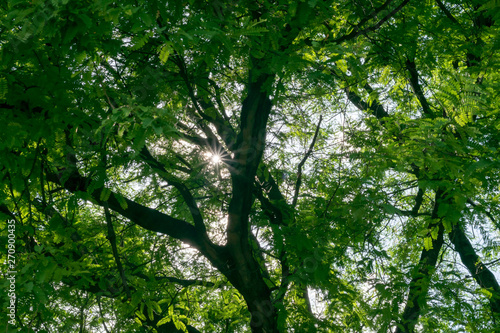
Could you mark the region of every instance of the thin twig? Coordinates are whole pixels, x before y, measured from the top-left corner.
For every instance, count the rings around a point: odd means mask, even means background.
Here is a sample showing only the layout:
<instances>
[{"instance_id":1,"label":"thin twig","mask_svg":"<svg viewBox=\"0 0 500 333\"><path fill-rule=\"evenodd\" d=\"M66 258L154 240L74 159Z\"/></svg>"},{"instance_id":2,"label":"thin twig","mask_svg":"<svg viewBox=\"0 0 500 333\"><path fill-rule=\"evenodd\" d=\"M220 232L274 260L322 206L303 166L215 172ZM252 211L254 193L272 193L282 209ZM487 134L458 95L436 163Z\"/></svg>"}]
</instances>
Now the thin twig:
<instances>
[{"instance_id":1,"label":"thin twig","mask_svg":"<svg viewBox=\"0 0 500 333\"><path fill-rule=\"evenodd\" d=\"M112 223L111 216L107 202L103 203L108 230L107 238L111 244L113 255L115 259L125 291L128 297L131 298L130 289L129 289L125 274L121 262L117 248L116 241L116 235Z\"/></svg>"},{"instance_id":2,"label":"thin twig","mask_svg":"<svg viewBox=\"0 0 500 333\"><path fill-rule=\"evenodd\" d=\"M302 179L302 169L307 159L311 154L317 139L320 127L322 121L322 117L321 115L317 126L315 132L313 139L308 150L305 155L300 162L298 166L297 179L295 186L295 191L292 203L292 207L295 207L298 199L299 191L301 185Z\"/></svg>"}]
</instances>

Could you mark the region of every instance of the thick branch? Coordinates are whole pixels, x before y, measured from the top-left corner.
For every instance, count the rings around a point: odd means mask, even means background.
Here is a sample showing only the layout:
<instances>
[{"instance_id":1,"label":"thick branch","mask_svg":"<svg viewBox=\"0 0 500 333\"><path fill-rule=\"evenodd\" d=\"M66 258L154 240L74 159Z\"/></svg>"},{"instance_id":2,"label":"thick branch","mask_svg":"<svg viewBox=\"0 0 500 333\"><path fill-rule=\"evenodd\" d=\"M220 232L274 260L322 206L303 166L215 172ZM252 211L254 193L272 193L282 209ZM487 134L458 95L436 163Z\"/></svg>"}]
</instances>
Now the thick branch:
<instances>
[{"instance_id":1,"label":"thick branch","mask_svg":"<svg viewBox=\"0 0 500 333\"><path fill-rule=\"evenodd\" d=\"M138 225L148 230L165 234L198 248L200 247L198 236L194 226L182 220L178 219L137 203L118 194L112 192L107 201L109 208L122 215ZM76 172L72 172L65 182L62 174L47 173L47 180L59 184L72 193L79 192L86 192L91 179L82 176ZM90 195L94 202L103 207L104 201L100 199L102 189L97 189ZM123 201L121 205L117 198L122 198Z\"/></svg>"},{"instance_id":2,"label":"thick branch","mask_svg":"<svg viewBox=\"0 0 500 333\"><path fill-rule=\"evenodd\" d=\"M423 202L423 200L424 190L420 188L419 189L415 198L415 203L412 209L413 210L401 210L397 208L392 206L396 212L397 215L404 216L410 216L415 217L425 215L429 215L429 213L419 213L419 210Z\"/></svg>"},{"instance_id":3,"label":"thick branch","mask_svg":"<svg viewBox=\"0 0 500 333\"><path fill-rule=\"evenodd\" d=\"M269 217L271 224L277 225L281 225L284 224L283 215L280 209L274 205L272 203L269 199L264 196L262 188L259 188L257 185L254 192L256 197L259 201L265 214Z\"/></svg>"},{"instance_id":4,"label":"thick branch","mask_svg":"<svg viewBox=\"0 0 500 333\"><path fill-rule=\"evenodd\" d=\"M417 194L415 198L415 204L411 211L414 216L416 216L423 202L423 198L424 194L425 193L423 189L419 187Z\"/></svg>"},{"instance_id":5,"label":"thick branch","mask_svg":"<svg viewBox=\"0 0 500 333\"><path fill-rule=\"evenodd\" d=\"M436 0L436 2L438 6L451 21L455 24L456 24L460 26L460 24L457 20L446 7L441 0Z\"/></svg>"},{"instance_id":6,"label":"thick branch","mask_svg":"<svg viewBox=\"0 0 500 333\"><path fill-rule=\"evenodd\" d=\"M364 101L359 95L354 92L347 86L344 90L346 93L348 98L360 111L364 111L369 110L377 119L381 119L390 116L385 110L382 105L375 100L370 104Z\"/></svg>"},{"instance_id":7,"label":"thick branch","mask_svg":"<svg viewBox=\"0 0 500 333\"><path fill-rule=\"evenodd\" d=\"M444 227L441 220L437 220L437 213L439 205L443 198L443 190L436 190L435 202L431 218L433 219L428 228L438 228L438 234L436 239L432 239L432 247L428 249L423 248L416 271L411 280L407 302L401 319L397 326L396 333L410 333L414 331L414 327L421 313L422 308L426 303L426 298L428 290L428 285L438 259L438 256L443 244Z\"/></svg>"},{"instance_id":8,"label":"thick branch","mask_svg":"<svg viewBox=\"0 0 500 333\"><path fill-rule=\"evenodd\" d=\"M416 66L415 62L408 59L406 63L406 66L409 72L410 76L410 85L412 89L420 103L423 109L424 114L431 117L433 116L430 106L425 97L419 82L419 75Z\"/></svg>"},{"instance_id":9,"label":"thick branch","mask_svg":"<svg viewBox=\"0 0 500 333\"><path fill-rule=\"evenodd\" d=\"M154 170L155 170L160 177L168 183L176 188L180 193L189 209L195 225L195 227L200 234L201 235L206 236L206 229L201 213L195 200L187 186L168 174L164 166L158 161L154 158L146 147L143 147L140 154L141 158Z\"/></svg>"},{"instance_id":10,"label":"thick branch","mask_svg":"<svg viewBox=\"0 0 500 333\"><path fill-rule=\"evenodd\" d=\"M258 170L257 175L258 179L261 184L265 184L264 188L265 188L268 198L273 202L279 202L284 204L282 205L286 205L286 201L285 198L281 192L277 183L272 174L268 171L269 167L265 163L261 162Z\"/></svg>"},{"instance_id":11,"label":"thick branch","mask_svg":"<svg viewBox=\"0 0 500 333\"><path fill-rule=\"evenodd\" d=\"M227 254L225 249L210 242L207 237L199 232L197 228L187 222L173 217L137 203L116 193L112 192L106 201L110 208L136 224L148 230L161 233L182 241L192 246L198 250L223 274L229 277L233 274L229 271L227 264ZM87 192L88 185L91 181L87 178L82 176L75 171L70 174L66 181L62 181L63 174L47 173L47 180L59 184L72 193L79 192ZM91 200L102 207L105 201L101 200L101 194L104 189L96 189L90 194Z\"/></svg>"},{"instance_id":12,"label":"thick branch","mask_svg":"<svg viewBox=\"0 0 500 333\"><path fill-rule=\"evenodd\" d=\"M492 295L490 299L489 299L492 312L496 322L500 323L500 287L494 275L482 262L464 232L458 224L454 224L449 235L450 240L454 245L455 249L459 254L462 262L467 268L473 278L474 278L481 288L488 290Z\"/></svg>"}]
</instances>

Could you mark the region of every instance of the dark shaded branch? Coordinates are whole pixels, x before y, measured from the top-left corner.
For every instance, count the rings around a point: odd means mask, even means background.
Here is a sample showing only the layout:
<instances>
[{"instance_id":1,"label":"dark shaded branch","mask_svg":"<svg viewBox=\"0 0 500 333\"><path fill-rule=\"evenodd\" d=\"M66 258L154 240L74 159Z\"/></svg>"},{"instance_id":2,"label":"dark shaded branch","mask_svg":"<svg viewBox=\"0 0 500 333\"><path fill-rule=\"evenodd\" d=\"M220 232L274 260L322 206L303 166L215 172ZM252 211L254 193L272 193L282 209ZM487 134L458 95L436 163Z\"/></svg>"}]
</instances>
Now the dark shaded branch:
<instances>
[{"instance_id":1,"label":"dark shaded branch","mask_svg":"<svg viewBox=\"0 0 500 333\"><path fill-rule=\"evenodd\" d=\"M16 219L15 215L11 212L5 204L0 204L0 212L8 216L13 219Z\"/></svg>"},{"instance_id":2,"label":"dark shaded branch","mask_svg":"<svg viewBox=\"0 0 500 333\"><path fill-rule=\"evenodd\" d=\"M365 111L367 110L371 112L377 119L381 119L385 117L389 117L389 115L378 101L375 100L370 104L364 101L359 95L354 92L348 87L344 88L344 90L346 93L349 100L361 111Z\"/></svg>"},{"instance_id":3,"label":"dark shaded branch","mask_svg":"<svg viewBox=\"0 0 500 333\"><path fill-rule=\"evenodd\" d=\"M401 319L397 325L396 333L409 333L413 332L423 307L426 303L426 298L431 277L434 271L438 256L444 241L444 227L441 220L437 218L437 213L440 202L444 199L444 192L438 188L435 197L435 201L431 218L433 219L429 225L429 229L438 227L438 234L436 239L432 239L432 247L428 249L423 249L415 272L410 283L408 298Z\"/></svg>"},{"instance_id":4,"label":"dark shaded branch","mask_svg":"<svg viewBox=\"0 0 500 333\"><path fill-rule=\"evenodd\" d=\"M122 215L138 225L148 230L165 234L185 242L197 248L200 246L197 233L194 226L182 220L178 219L137 203L116 193L112 192L107 201L109 208ZM73 193L78 192L87 192L88 184L90 184L90 179L82 176L76 172L71 172L69 175L64 173L57 174L48 172L46 179L62 186L67 190ZM104 202L100 198L103 189L95 189L90 196L94 202L103 207ZM116 198L121 198L120 201Z\"/></svg>"},{"instance_id":5,"label":"dark shaded branch","mask_svg":"<svg viewBox=\"0 0 500 333\"><path fill-rule=\"evenodd\" d=\"M339 43L353 39L359 36L378 29L388 20L401 10L405 5L409 3L409 0L404 0L399 6L395 8L375 24L364 29L361 29L364 24L369 20L377 15L381 11L385 9L393 0L388 0L379 7L370 15L360 21L349 34L335 39L333 42L335 43Z\"/></svg>"},{"instance_id":6,"label":"dark shaded branch","mask_svg":"<svg viewBox=\"0 0 500 333\"><path fill-rule=\"evenodd\" d=\"M122 264L120 258L117 247L116 242L116 234L113 227L111 216L108 205L105 201L103 204L107 226L107 238L110 243L112 248L112 252L121 278L124 289L129 299L131 298L131 294Z\"/></svg>"},{"instance_id":7,"label":"dark shaded branch","mask_svg":"<svg viewBox=\"0 0 500 333\"><path fill-rule=\"evenodd\" d=\"M281 192L277 183L272 174L268 171L269 169L265 163L261 162L258 169L257 175L258 179L261 184L265 184L264 187L268 197L272 202L279 202L281 207L289 206L286 201L285 198Z\"/></svg>"},{"instance_id":8,"label":"dark shaded branch","mask_svg":"<svg viewBox=\"0 0 500 333\"><path fill-rule=\"evenodd\" d=\"M194 222L195 227L201 235L206 236L206 229L201 213L197 204L195 200L187 186L174 178L173 176L169 175L167 171L163 165L153 157L147 148L143 147L140 154L141 158L164 180L170 185L174 186L180 193L189 209Z\"/></svg>"},{"instance_id":9,"label":"dark shaded branch","mask_svg":"<svg viewBox=\"0 0 500 333\"><path fill-rule=\"evenodd\" d=\"M349 101L355 105L359 110L364 112L368 110L378 119L380 120L385 117L389 117L389 115L384 108L379 102L378 100L374 99L370 104L365 101L355 92L351 90L349 86L345 86L344 90ZM374 91L372 87L367 83L364 87L366 91L371 95ZM334 71L336 70L330 69L330 74L339 79L342 79L339 74ZM383 121L380 122L383 123Z\"/></svg>"},{"instance_id":10,"label":"dark shaded branch","mask_svg":"<svg viewBox=\"0 0 500 333\"><path fill-rule=\"evenodd\" d=\"M406 62L406 68L408 69L410 76L409 81L410 79L410 85L422 107L424 114L431 117L433 116L430 106L425 97L419 82L419 75L414 61L408 59Z\"/></svg>"},{"instance_id":11,"label":"dark shaded branch","mask_svg":"<svg viewBox=\"0 0 500 333\"><path fill-rule=\"evenodd\" d=\"M423 202L423 198L425 191L421 188L419 187L417 194L415 198L415 204L411 211L414 216L416 216Z\"/></svg>"},{"instance_id":12,"label":"dark shaded branch","mask_svg":"<svg viewBox=\"0 0 500 333\"><path fill-rule=\"evenodd\" d=\"M269 217L271 224L280 225L284 224L282 211L275 205L272 204L272 203L269 199L264 196L262 188L257 187L256 185L254 192L256 197L259 201L265 214Z\"/></svg>"},{"instance_id":13,"label":"dark shaded branch","mask_svg":"<svg viewBox=\"0 0 500 333\"><path fill-rule=\"evenodd\" d=\"M429 215L429 213L419 213L419 210L423 202L423 196L425 192L420 187L415 198L415 203L412 209L413 210L401 210L393 206L391 206L396 212L397 215L404 216L410 216L414 217L426 215Z\"/></svg>"},{"instance_id":14,"label":"dark shaded branch","mask_svg":"<svg viewBox=\"0 0 500 333\"><path fill-rule=\"evenodd\" d=\"M290 264L289 266L288 261L287 250L283 249L280 254L279 261L280 261L281 269L281 280L275 300L277 302L283 302L283 300L285 296L291 282L291 281L290 277L292 273L290 269Z\"/></svg>"},{"instance_id":15,"label":"dark shaded branch","mask_svg":"<svg viewBox=\"0 0 500 333\"><path fill-rule=\"evenodd\" d=\"M103 320L102 322L106 333L110 333L110 332L107 327L105 318L103 313L101 304L100 299L102 297L98 296L97 297L97 301L100 315Z\"/></svg>"},{"instance_id":16,"label":"dark shaded branch","mask_svg":"<svg viewBox=\"0 0 500 333\"><path fill-rule=\"evenodd\" d=\"M452 230L449 235L450 240L459 254L462 262L467 268L471 275L476 281L480 287L489 291L492 295L489 300L492 313L495 322L500 323L500 287L493 273L489 270L476 253L472 245L462 229L458 224L453 224Z\"/></svg>"},{"instance_id":17,"label":"dark shaded branch","mask_svg":"<svg viewBox=\"0 0 500 333\"><path fill-rule=\"evenodd\" d=\"M298 166L297 179L295 186L295 189L293 198L292 203L292 207L296 208L295 207L297 203L299 192L302 180L302 170L303 166L312 152L317 139L320 127L322 121L322 117L321 115L313 137L312 141L308 150L300 162Z\"/></svg>"},{"instance_id":18,"label":"dark shaded branch","mask_svg":"<svg viewBox=\"0 0 500 333\"><path fill-rule=\"evenodd\" d=\"M436 2L438 6L444 13L453 23L458 25L461 26L459 22L457 20L446 7L441 0L436 0Z\"/></svg>"},{"instance_id":19,"label":"dark shaded branch","mask_svg":"<svg viewBox=\"0 0 500 333\"><path fill-rule=\"evenodd\" d=\"M233 149L236 139L236 134L234 130L226 119L227 117L223 108L222 111L226 117L221 116L218 110L215 106L210 100L204 101L200 98L198 102L205 112L201 112L200 115L207 121L214 125L218 135L220 136L226 145L229 149ZM208 116L206 112L210 110L213 110L214 117ZM223 107L222 102L219 95L218 99L218 103L222 109ZM218 86L214 83L213 83L217 88L218 90Z\"/></svg>"},{"instance_id":20,"label":"dark shaded branch","mask_svg":"<svg viewBox=\"0 0 500 333\"><path fill-rule=\"evenodd\" d=\"M223 274L227 276L232 276L227 265L227 253L224 247L216 245L209 241L205 235L201 235L194 226L183 220L178 219L143 205L124 197L117 193L111 192L106 202L109 208L123 216L139 226L147 230L164 234L181 241L192 246L198 250ZM47 173L47 180L63 186L67 190L73 193L80 192L87 192L88 186L91 180L86 177L81 176L77 171L67 174L63 172L59 174L51 173ZM103 188L99 188L88 194L88 199L101 206L105 204L101 199Z\"/></svg>"}]
</instances>

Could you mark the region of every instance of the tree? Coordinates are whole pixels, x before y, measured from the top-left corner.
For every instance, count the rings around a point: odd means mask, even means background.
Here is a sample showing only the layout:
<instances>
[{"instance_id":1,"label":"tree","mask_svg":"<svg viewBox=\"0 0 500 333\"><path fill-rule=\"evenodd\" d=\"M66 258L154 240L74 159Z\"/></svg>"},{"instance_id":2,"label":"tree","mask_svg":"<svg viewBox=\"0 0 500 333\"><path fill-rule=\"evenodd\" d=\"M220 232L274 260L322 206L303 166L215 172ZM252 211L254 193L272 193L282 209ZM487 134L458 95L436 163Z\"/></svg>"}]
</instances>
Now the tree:
<instances>
[{"instance_id":1,"label":"tree","mask_svg":"<svg viewBox=\"0 0 500 333\"><path fill-rule=\"evenodd\" d=\"M373 331L492 332L500 326L500 288L497 280L499 243L499 108L498 1L332 1L187 1L183 2L87 0L11 1L1 5L0 60L2 231L10 220L16 224L16 326L24 331L189 332L369 332Z\"/></svg>"}]
</instances>

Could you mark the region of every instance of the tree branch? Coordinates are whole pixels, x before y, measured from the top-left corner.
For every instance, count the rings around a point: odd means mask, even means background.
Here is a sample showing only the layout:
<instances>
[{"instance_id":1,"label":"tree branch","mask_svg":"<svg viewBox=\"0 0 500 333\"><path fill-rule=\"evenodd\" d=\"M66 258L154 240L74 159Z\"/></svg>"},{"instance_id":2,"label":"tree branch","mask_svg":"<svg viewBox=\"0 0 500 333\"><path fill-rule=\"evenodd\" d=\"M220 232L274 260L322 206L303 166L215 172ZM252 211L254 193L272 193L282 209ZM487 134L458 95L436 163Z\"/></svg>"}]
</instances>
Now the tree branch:
<instances>
[{"instance_id":1,"label":"tree branch","mask_svg":"<svg viewBox=\"0 0 500 333\"><path fill-rule=\"evenodd\" d=\"M116 243L116 234L113 227L111 216L107 202L104 202L103 205L107 227L107 237L106 237L109 241L111 245L113 254L122 282L125 291L129 299L131 298L131 294L122 264L119 255Z\"/></svg>"},{"instance_id":2,"label":"tree branch","mask_svg":"<svg viewBox=\"0 0 500 333\"><path fill-rule=\"evenodd\" d=\"M302 180L302 170L303 166L308 158L311 154L317 139L320 127L322 120L322 116L320 116L320 118L314 134L313 139L308 150L300 162L298 166L297 179L295 186L295 189L293 198L292 203L292 207L295 208L297 203L300 188Z\"/></svg>"},{"instance_id":3,"label":"tree branch","mask_svg":"<svg viewBox=\"0 0 500 333\"><path fill-rule=\"evenodd\" d=\"M423 109L424 114L431 117L433 116L430 106L425 97L420 85L419 80L419 75L414 61L407 59L406 63L406 67L410 74L410 85L412 89L420 103Z\"/></svg>"},{"instance_id":4,"label":"tree branch","mask_svg":"<svg viewBox=\"0 0 500 333\"><path fill-rule=\"evenodd\" d=\"M182 220L172 217L123 197L117 193L112 192L107 201L109 208L122 215L138 225L148 230L165 234L182 241L199 249L200 247L198 236L194 226ZM47 172L47 180L63 186L67 190L73 193L78 192L87 192L88 186L91 180L75 171L65 175L64 171L58 174ZM98 205L103 206L104 202L100 197L103 189L95 189L90 195L91 199Z\"/></svg>"},{"instance_id":5,"label":"tree branch","mask_svg":"<svg viewBox=\"0 0 500 333\"><path fill-rule=\"evenodd\" d=\"M208 237L201 212L195 200L187 186L174 178L173 176L169 175L167 171L163 165L153 157L147 148L143 147L140 154L141 158L164 180L168 183L176 188L180 193L189 209L194 222L195 227L200 234L201 235Z\"/></svg>"},{"instance_id":6,"label":"tree branch","mask_svg":"<svg viewBox=\"0 0 500 333\"><path fill-rule=\"evenodd\" d=\"M462 229L459 225L455 223L452 228L452 230L449 234L449 238L452 243L459 254L462 262L465 265L472 276L474 278L481 288L488 290L492 295L489 299L491 310L496 322L500 322L500 287L494 275L483 263L475 251L472 245Z\"/></svg>"},{"instance_id":7,"label":"tree branch","mask_svg":"<svg viewBox=\"0 0 500 333\"><path fill-rule=\"evenodd\" d=\"M422 306L426 304L426 298L428 290L428 284L436 265L439 253L442 247L444 240L444 227L442 221L437 219L438 217L437 213L440 203L444 198L444 191L437 189L435 196L435 201L431 218L432 220L428 228L438 228L438 234L436 239L432 239L432 247L428 249L423 249L415 272L410 283L408 298L401 319L397 325L396 333L408 333L412 332L417 322L422 310Z\"/></svg>"},{"instance_id":8,"label":"tree branch","mask_svg":"<svg viewBox=\"0 0 500 333\"><path fill-rule=\"evenodd\" d=\"M397 215L404 216L410 216L415 217L420 216L429 215L429 213L418 213L419 210L423 202L423 200L424 190L420 188L419 189L415 198L415 203L412 209L413 210L402 210L395 207L391 205L391 207L395 210Z\"/></svg>"},{"instance_id":9,"label":"tree branch","mask_svg":"<svg viewBox=\"0 0 500 333\"><path fill-rule=\"evenodd\" d=\"M436 0L436 2L438 6L451 21L455 24L456 24L461 27L460 23L457 20L446 7L441 0Z\"/></svg>"},{"instance_id":10,"label":"tree branch","mask_svg":"<svg viewBox=\"0 0 500 333\"><path fill-rule=\"evenodd\" d=\"M373 101L371 105L364 101L360 96L355 93L348 87L344 88L348 98L360 111L364 111L369 110L377 119L381 119L390 116L384 109L377 101Z\"/></svg>"},{"instance_id":11,"label":"tree branch","mask_svg":"<svg viewBox=\"0 0 500 333\"><path fill-rule=\"evenodd\" d=\"M374 17L381 11L387 7L393 0L388 0L379 7L371 14L365 18L360 21L349 34L335 39L334 38L333 42L338 44L339 43L353 39L359 36L378 29L388 20L401 10L405 5L409 3L410 0L404 0L399 6L395 8L384 17L375 24L371 26L364 29L359 30L368 20Z\"/></svg>"}]
</instances>

